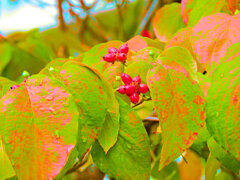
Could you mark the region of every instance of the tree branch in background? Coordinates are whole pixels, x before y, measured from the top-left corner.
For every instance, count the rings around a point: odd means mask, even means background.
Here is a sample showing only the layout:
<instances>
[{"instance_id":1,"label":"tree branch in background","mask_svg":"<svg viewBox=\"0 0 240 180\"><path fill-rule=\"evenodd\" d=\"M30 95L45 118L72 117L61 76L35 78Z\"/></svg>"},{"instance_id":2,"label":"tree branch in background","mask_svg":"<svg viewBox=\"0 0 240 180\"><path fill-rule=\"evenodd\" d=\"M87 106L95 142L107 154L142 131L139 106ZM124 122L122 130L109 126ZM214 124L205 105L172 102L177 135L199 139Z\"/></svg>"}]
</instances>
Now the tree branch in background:
<instances>
[{"instance_id":1,"label":"tree branch in background","mask_svg":"<svg viewBox=\"0 0 240 180\"><path fill-rule=\"evenodd\" d=\"M66 30L66 25L64 21L63 14L62 4L63 0L57 0L58 15L58 19L59 23L58 25L61 30L64 31Z\"/></svg>"}]
</instances>

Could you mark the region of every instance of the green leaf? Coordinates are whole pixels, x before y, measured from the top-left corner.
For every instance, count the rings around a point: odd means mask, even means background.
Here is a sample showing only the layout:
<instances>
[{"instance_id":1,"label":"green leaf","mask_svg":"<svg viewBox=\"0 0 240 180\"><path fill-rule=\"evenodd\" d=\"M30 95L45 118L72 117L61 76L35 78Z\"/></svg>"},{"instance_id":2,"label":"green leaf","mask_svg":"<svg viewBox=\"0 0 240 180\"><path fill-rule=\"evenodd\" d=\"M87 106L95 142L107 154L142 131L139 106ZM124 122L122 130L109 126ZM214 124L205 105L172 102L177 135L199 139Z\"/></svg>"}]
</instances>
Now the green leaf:
<instances>
[{"instance_id":1,"label":"green leaf","mask_svg":"<svg viewBox=\"0 0 240 180\"><path fill-rule=\"evenodd\" d=\"M179 180L181 179L180 176L179 168L177 163L175 162L170 163L170 164L165 167L159 172L158 170L159 164L159 159L154 165L151 172L151 177L154 179L159 180L163 179L161 180Z\"/></svg>"},{"instance_id":2,"label":"green leaf","mask_svg":"<svg viewBox=\"0 0 240 180\"><path fill-rule=\"evenodd\" d=\"M181 13L183 20L184 23L189 26L194 26L201 18L209 15L214 14L221 11L221 10L225 4L225 0L210 0L212 1L206 0L182 0L181 3Z\"/></svg>"},{"instance_id":3,"label":"green leaf","mask_svg":"<svg viewBox=\"0 0 240 180\"><path fill-rule=\"evenodd\" d=\"M207 141L210 137L210 135L208 131L207 130L206 126L204 124L204 127L200 130L197 138L192 145L191 148L192 149L197 152L197 153L203 157L204 157L206 153L205 150L205 149L207 145Z\"/></svg>"},{"instance_id":4,"label":"green leaf","mask_svg":"<svg viewBox=\"0 0 240 180\"><path fill-rule=\"evenodd\" d=\"M207 117L206 124L207 122L207 127L210 133L214 138L217 142L220 145L226 150L227 150L236 158L240 161L240 123L239 119L240 115L240 106L239 102L240 98L240 57L238 57L229 62L226 62L218 66L212 75L212 80L211 85L208 91L206 109Z\"/></svg>"},{"instance_id":5,"label":"green leaf","mask_svg":"<svg viewBox=\"0 0 240 180\"><path fill-rule=\"evenodd\" d=\"M37 177L39 179L45 179L54 178L65 165L72 150L75 146L77 141L78 123L78 118L79 114L73 98L65 87L61 83L54 79L41 75L37 75L31 77L17 88L7 92L0 100L0 135L2 136L6 151L19 179L33 179Z\"/></svg>"},{"instance_id":6,"label":"green leaf","mask_svg":"<svg viewBox=\"0 0 240 180\"><path fill-rule=\"evenodd\" d=\"M169 67L166 67L170 69L165 69L162 65L158 65L149 71L148 74L147 79L153 101L162 131L162 145L163 143L161 154L159 169L160 170L182 154L186 149L190 147L196 138L202 126L205 119L204 112L204 102L203 95L198 84L194 81L186 77L180 70Z\"/></svg>"},{"instance_id":7,"label":"green leaf","mask_svg":"<svg viewBox=\"0 0 240 180\"><path fill-rule=\"evenodd\" d=\"M233 44L232 45L228 47L227 51L224 57L220 59L220 63L222 63L230 61L239 56L240 56L240 42Z\"/></svg>"},{"instance_id":8,"label":"green leaf","mask_svg":"<svg viewBox=\"0 0 240 180\"><path fill-rule=\"evenodd\" d=\"M225 150L215 141L213 137L208 140L208 146L210 151L212 155L213 156L224 166L232 171L237 174L239 172L240 168L240 163L235 157Z\"/></svg>"},{"instance_id":9,"label":"green leaf","mask_svg":"<svg viewBox=\"0 0 240 180\"><path fill-rule=\"evenodd\" d=\"M190 53L187 49L180 47L172 47L163 51L162 54L160 54L158 58L158 62L168 69L169 67L181 72L185 74L186 77L189 77L194 80L197 81L197 64L194 60Z\"/></svg>"},{"instance_id":10,"label":"green leaf","mask_svg":"<svg viewBox=\"0 0 240 180\"><path fill-rule=\"evenodd\" d=\"M138 76L139 75L142 81L141 82L141 83L145 83L145 84L147 83L146 78L148 70L154 66L152 65L148 62L143 61L139 60L139 61L131 63L130 66L129 64L125 70L125 73L130 75L132 77Z\"/></svg>"},{"instance_id":11,"label":"green leaf","mask_svg":"<svg viewBox=\"0 0 240 180\"><path fill-rule=\"evenodd\" d=\"M12 53L12 49L9 43L5 42L0 42L0 60L1 58L0 65L0 74L2 74L2 72L7 65L11 60Z\"/></svg>"},{"instance_id":12,"label":"green leaf","mask_svg":"<svg viewBox=\"0 0 240 180\"><path fill-rule=\"evenodd\" d=\"M136 114L133 109L122 100L118 97L120 108L120 128L117 143L105 154L98 142L93 145L91 153L94 162L100 170L107 174L111 177L118 179L138 179L142 180L144 179L148 180L150 176L150 148L148 136L140 118Z\"/></svg>"},{"instance_id":13,"label":"green leaf","mask_svg":"<svg viewBox=\"0 0 240 180\"><path fill-rule=\"evenodd\" d=\"M210 180L214 179L216 173L219 168L220 168L221 164L210 152L206 163L205 170L205 178L206 180Z\"/></svg>"},{"instance_id":14,"label":"green leaf","mask_svg":"<svg viewBox=\"0 0 240 180\"><path fill-rule=\"evenodd\" d=\"M58 28L51 28L53 29L49 29L40 33L40 39L44 42L45 46L49 48L53 53L53 58L62 57L66 57L73 56L74 54L74 52L83 52L86 48L79 40L77 37L78 37L78 35L75 31L71 31L69 30L63 31ZM61 51L62 48L62 53Z\"/></svg>"},{"instance_id":15,"label":"green leaf","mask_svg":"<svg viewBox=\"0 0 240 180\"><path fill-rule=\"evenodd\" d=\"M182 18L180 12L181 11L180 4L178 3L172 3L167 5L166 5L157 11L153 19L153 26L155 34L159 40L165 42L169 41L176 32L182 28L186 27L185 26L182 20Z\"/></svg>"},{"instance_id":16,"label":"green leaf","mask_svg":"<svg viewBox=\"0 0 240 180\"><path fill-rule=\"evenodd\" d=\"M6 90L10 90L10 87L14 85L15 83L14 82L7 79L8 78L0 77L0 98L8 91Z\"/></svg>"},{"instance_id":17,"label":"green leaf","mask_svg":"<svg viewBox=\"0 0 240 180\"><path fill-rule=\"evenodd\" d=\"M120 114L119 111L119 104L116 98L114 91L111 86L106 80L102 79L102 80L104 84L105 90L107 94L107 115L102 129L100 133L99 134L98 141L100 145L101 145L105 152L106 154L110 148L116 143L118 137L119 129Z\"/></svg>"},{"instance_id":18,"label":"green leaf","mask_svg":"<svg viewBox=\"0 0 240 180\"><path fill-rule=\"evenodd\" d=\"M152 101L144 101L143 103L135 107L134 108L134 109L142 120L146 118L151 115L151 114L153 111L153 106Z\"/></svg>"},{"instance_id":19,"label":"green leaf","mask_svg":"<svg viewBox=\"0 0 240 180\"><path fill-rule=\"evenodd\" d=\"M15 176L16 174L9 159L7 154L5 150L5 148L3 144L2 136L0 136L0 179L4 179L3 180L10 177Z\"/></svg>"},{"instance_id":20,"label":"green leaf","mask_svg":"<svg viewBox=\"0 0 240 180\"><path fill-rule=\"evenodd\" d=\"M121 76L121 75L124 71L124 67L123 63L119 62L115 62L115 63L110 66L111 67L106 68L106 69L103 73L103 77L111 84L113 88L117 88L121 85L121 81L116 80L116 76Z\"/></svg>"}]
</instances>

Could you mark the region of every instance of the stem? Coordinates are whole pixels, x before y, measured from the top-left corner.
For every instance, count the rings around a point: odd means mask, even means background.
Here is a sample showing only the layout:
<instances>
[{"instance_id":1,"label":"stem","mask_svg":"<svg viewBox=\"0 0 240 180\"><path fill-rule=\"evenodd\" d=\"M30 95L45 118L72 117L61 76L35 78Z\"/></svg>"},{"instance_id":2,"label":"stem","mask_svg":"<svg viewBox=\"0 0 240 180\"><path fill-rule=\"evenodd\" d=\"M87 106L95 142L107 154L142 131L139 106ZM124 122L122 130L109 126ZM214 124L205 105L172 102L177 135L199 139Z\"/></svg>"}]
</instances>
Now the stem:
<instances>
[{"instance_id":1,"label":"stem","mask_svg":"<svg viewBox=\"0 0 240 180\"><path fill-rule=\"evenodd\" d=\"M58 15L59 27L62 31L65 31L66 29L66 25L64 21L63 14L62 4L63 0L57 0Z\"/></svg>"},{"instance_id":2,"label":"stem","mask_svg":"<svg viewBox=\"0 0 240 180\"><path fill-rule=\"evenodd\" d=\"M132 108L133 108L140 105L141 104L145 101L148 101L153 99L151 97L147 98L144 96L143 97L140 102L132 106Z\"/></svg>"}]
</instances>

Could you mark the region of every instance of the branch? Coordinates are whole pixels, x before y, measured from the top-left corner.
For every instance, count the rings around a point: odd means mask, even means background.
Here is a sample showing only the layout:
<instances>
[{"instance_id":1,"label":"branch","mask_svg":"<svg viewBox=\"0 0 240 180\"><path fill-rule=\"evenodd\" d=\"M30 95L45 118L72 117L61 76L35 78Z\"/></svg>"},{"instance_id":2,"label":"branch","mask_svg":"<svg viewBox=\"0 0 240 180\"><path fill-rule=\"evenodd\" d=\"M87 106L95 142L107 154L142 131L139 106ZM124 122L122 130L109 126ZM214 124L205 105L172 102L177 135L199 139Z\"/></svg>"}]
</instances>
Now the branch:
<instances>
[{"instance_id":1,"label":"branch","mask_svg":"<svg viewBox=\"0 0 240 180\"><path fill-rule=\"evenodd\" d=\"M63 0L57 0L58 15L59 27L62 31L65 31L66 29L66 25L64 21L63 14L62 4Z\"/></svg>"}]
</instances>

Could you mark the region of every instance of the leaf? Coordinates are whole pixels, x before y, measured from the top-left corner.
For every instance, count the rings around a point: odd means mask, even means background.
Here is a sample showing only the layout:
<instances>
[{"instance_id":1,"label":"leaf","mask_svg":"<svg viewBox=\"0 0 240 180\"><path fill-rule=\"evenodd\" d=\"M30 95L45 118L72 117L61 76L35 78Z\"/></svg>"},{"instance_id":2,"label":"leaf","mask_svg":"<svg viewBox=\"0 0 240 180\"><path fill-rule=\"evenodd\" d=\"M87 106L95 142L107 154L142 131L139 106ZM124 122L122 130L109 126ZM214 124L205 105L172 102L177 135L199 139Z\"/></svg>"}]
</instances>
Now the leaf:
<instances>
[{"instance_id":1,"label":"leaf","mask_svg":"<svg viewBox=\"0 0 240 180\"><path fill-rule=\"evenodd\" d=\"M199 72L203 73L205 69L202 66L199 62L196 57L196 55L194 51L192 45L191 38L193 31L192 33L192 28L188 27L187 27L180 30L171 38L166 46L165 50L171 47L178 46L184 48L186 48L190 53L196 62L197 64L198 73Z\"/></svg>"},{"instance_id":2,"label":"leaf","mask_svg":"<svg viewBox=\"0 0 240 180\"><path fill-rule=\"evenodd\" d=\"M40 75L29 77L26 83L21 84L19 88L7 92L2 98L0 102L0 135L3 136L3 140L7 154L8 154L14 168L19 179L33 179L37 177L39 179L44 179L54 178L64 166L69 156L77 141L78 113L77 107L72 96L71 96L66 88L59 82L46 76Z\"/></svg>"},{"instance_id":3,"label":"leaf","mask_svg":"<svg viewBox=\"0 0 240 180\"><path fill-rule=\"evenodd\" d=\"M179 168L180 174L182 180L194 180L201 179L203 171L203 165L201 157L193 151L189 150L188 150L184 156L184 157L187 162L187 164L185 161L181 161L179 164Z\"/></svg>"},{"instance_id":4,"label":"leaf","mask_svg":"<svg viewBox=\"0 0 240 180\"><path fill-rule=\"evenodd\" d=\"M208 90L211 84L211 78L208 76L201 73L197 73L198 82L201 89L204 94L204 97L206 97L208 92Z\"/></svg>"},{"instance_id":5,"label":"leaf","mask_svg":"<svg viewBox=\"0 0 240 180\"><path fill-rule=\"evenodd\" d=\"M141 83L145 83L145 85L147 81L146 80L147 73L149 69L153 67L153 65L152 65L148 62L143 61L139 60L140 61L134 62L128 65L125 69L125 73L130 75L132 77L138 76L139 75L142 81L141 82Z\"/></svg>"},{"instance_id":6,"label":"leaf","mask_svg":"<svg viewBox=\"0 0 240 180\"><path fill-rule=\"evenodd\" d=\"M197 64L187 49L179 47L172 47L163 51L158 57L158 62L163 65L166 69L171 68L175 69L185 74L186 77L190 77L196 81L197 81Z\"/></svg>"},{"instance_id":7,"label":"leaf","mask_svg":"<svg viewBox=\"0 0 240 180\"><path fill-rule=\"evenodd\" d=\"M113 88L117 88L121 85L120 81L116 80L116 76L121 76L121 75L124 71L124 65L120 62L115 62L115 63L110 66L111 67L106 68L106 69L103 73L103 77L111 84Z\"/></svg>"},{"instance_id":8,"label":"leaf","mask_svg":"<svg viewBox=\"0 0 240 180\"><path fill-rule=\"evenodd\" d=\"M212 1L206 0L182 0L181 3L181 13L183 20L184 24L188 25L189 26L193 26L198 23L198 22L201 18L218 12L222 9L225 4L225 0L210 0Z\"/></svg>"},{"instance_id":9,"label":"leaf","mask_svg":"<svg viewBox=\"0 0 240 180\"><path fill-rule=\"evenodd\" d=\"M108 151L117 141L118 136L119 132L119 126L120 117L119 108L119 104L117 100L113 90L109 83L103 79L102 80L104 84L105 90L107 94L107 113L105 121L102 129L98 137L98 142L104 150L106 154Z\"/></svg>"},{"instance_id":10,"label":"leaf","mask_svg":"<svg viewBox=\"0 0 240 180\"><path fill-rule=\"evenodd\" d=\"M146 118L151 115L151 114L153 111L153 106L151 101L144 101L143 103L135 107L134 108L134 109L142 120Z\"/></svg>"},{"instance_id":11,"label":"leaf","mask_svg":"<svg viewBox=\"0 0 240 180\"><path fill-rule=\"evenodd\" d=\"M39 37L44 43L46 47L50 48L53 53L53 58L62 57L66 57L73 56L74 54L74 52L81 52L80 53L87 49L86 44L85 46L79 41L77 33L69 30L63 31L58 28L51 28L53 29L49 29L40 33ZM61 49L66 52L64 52L60 53L59 50Z\"/></svg>"},{"instance_id":12,"label":"leaf","mask_svg":"<svg viewBox=\"0 0 240 180\"><path fill-rule=\"evenodd\" d=\"M10 43L4 42L0 42L0 60L1 58L0 65L0 74L2 74L2 72L9 62L10 62L11 58L12 49L10 45L8 44Z\"/></svg>"},{"instance_id":13,"label":"leaf","mask_svg":"<svg viewBox=\"0 0 240 180\"><path fill-rule=\"evenodd\" d=\"M155 62L157 57L162 51L159 49L152 47L147 47L140 50L141 51L137 51L134 53L135 54L131 56L130 61L138 62L139 61L144 61L148 63L152 63L151 64ZM149 54L153 52L153 55L149 55Z\"/></svg>"},{"instance_id":14,"label":"leaf","mask_svg":"<svg viewBox=\"0 0 240 180\"><path fill-rule=\"evenodd\" d=\"M151 177L153 177L153 179L160 180L180 180L179 168L177 163L175 162L170 163L170 164L165 167L159 172L158 169L159 163L159 159L154 165L151 172Z\"/></svg>"},{"instance_id":15,"label":"leaf","mask_svg":"<svg viewBox=\"0 0 240 180\"><path fill-rule=\"evenodd\" d=\"M228 48L226 53L223 58L220 59L220 63L222 63L230 61L239 56L240 56L240 42L233 44L228 47L230 48Z\"/></svg>"},{"instance_id":16,"label":"leaf","mask_svg":"<svg viewBox=\"0 0 240 180\"><path fill-rule=\"evenodd\" d=\"M239 172L240 168L240 163L235 157L225 150L215 141L213 137L208 140L208 146L210 151L212 155L213 156L224 166L232 171L237 174Z\"/></svg>"},{"instance_id":17,"label":"leaf","mask_svg":"<svg viewBox=\"0 0 240 180\"><path fill-rule=\"evenodd\" d=\"M79 118L78 133L79 131L78 138L78 143L77 148L79 152L79 159L81 159L84 154L89 149L92 144L97 138L100 131L103 126L107 111L107 95L104 89L104 85L101 79L97 73L90 68L76 61L72 61L70 60L63 64L58 75L58 79L67 87L73 96L76 102L81 113Z\"/></svg>"},{"instance_id":18,"label":"leaf","mask_svg":"<svg viewBox=\"0 0 240 180\"><path fill-rule=\"evenodd\" d=\"M92 157L94 162L100 170L107 174L111 177L118 179L139 179L141 180L150 178L150 149L148 136L140 118L136 114L131 107L118 97L120 108L120 128L117 143L110 149L106 155L101 147L98 142L94 144L91 151Z\"/></svg>"},{"instance_id":19,"label":"leaf","mask_svg":"<svg viewBox=\"0 0 240 180\"><path fill-rule=\"evenodd\" d=\"M152 47L156 48L160 50L163 50L165 46L165 43L157 40L153 40L149 38L140 36L141 35L136 35L138 36L135 36L129 40L127 42L130 50L135 51L139 51L143 49L148 47Z\"/></svg>"},{"instance_id":20,"label":"leaf","mask_svg":"<svg viewBox=\"0 0 240 180\"><path fill-rule=\"evenodd\" d=\"M207 144L207 140L210 138L210 134L209 133L207 130L205 123L203 127L201 130L200 130L197 138L194 142L191 147L191 149L198 153L200 156L205 157Z\"/></svg>"},{"instance_id":21,"label":"leaf","mask_svg":"<svg viewBox=\"0 0 240 180\"><path fill-rule=\"evenodd\" d=\"M10 87L14 85L15 83L14 82L7 79L8 78L0 77L0 98L5 94L7 90L10 90Z\"/></svg>"},{"instance_id":22,"label":"leaf","mask_svg":"<svg viewBox=\"0 0 240 180\"><path fill-rule=\"evenodd\" d=\"M211 15L203 18L199 21L197 25L194 26L193 31L192 40L194 52L196 53L198 60L207 71L210 75L215 67L219 64L220 60L226 53L229 46L240 41L240 23L239 25L240 18L240 14L232 16L226 14L220 13L216 13L218 14ZM205 25L208 24L208 26Z\"/></svg>"},{"instance_id":23,"label":"leaf","mask_svg":"<svg viewBox=\"0 0 240 180\"><path fill-rule=\"evenodd\" d=\"M240 111L239 110L240 106L239 102L240 98L240 56L230 61L222 64L218 66L212 75L212 80L211 85L208 91L206 111L207 115L207 119L206 121L208 130L217 142L220 145L226 150L227 150L236 158L240 161L240 123L239 119L240 115Z\"/></svg>"},{"instance_id":24,"label":"leaf","mask_svg":"<svg viewBox=\"0 0 240 180\"><path fill-rule=\"evenodd\" d=\"M79 108L83 115L80 119L81 123L80 134L79 153L79 160L83 156L97 137L106 152L116 143L119 127L119 114L118 103L116 99L113 91L111 85L94 70L83 64L75 60L56 59L48 64L45 69L42 70L41 73L49 75L58 79L64 83L68 87L70 91L74 95L76 103L78 104ZM91 125L91 126L86 123L95 124L95 126ZM54 69L50 72L48 68ZM101 86L103 92L99 91ZM98 100L99 92L101 96ZM67 69L63 68L67 67ZM86 90L83 88L87 88ZM106 94L108 95L106 98Z\"/></svg>"},{"instance_id":25,"label":"leaf","mask_svg":"<svg viewBox=\"0 0 240 180\"><path fill-rule=\"evenodd\" d=\"M148 84L156 111L162 131L162 145L163 143L161 154L159 169L160 170L182 154L186 149L190 147L196 138L200 129L203 125L203 122L205 118L204 111L204 106L205 100L203 99L203 95L197 83L187 78L182 72L177 69L172 68L166 69L160 64L149 71L147 77Z\"/></svg>"},{"instance_id":26,"label":"leaf","mask_svg":"<svg viewBox=\"0 0 240 180\"><path fill-rule=\"evenodd\" d=\"M168 5L166 5L157 11L153 19L153 27L155 34L160 41L166 42L170 40L176 32L182 28L186 27L185 26L182 20L180 12L181 11L179 3L172 3Z\"/></svg>"},{"instance_id":27,"label":"leaf","mask_svg":"<svg viewBox=\"0 0 240 180\"><path fill-rule=\"evenodd\" d=\"M9 159L4 147L3 143L2 136L0 136L0 179L5 179L16 175L16 174Z\"/></svg>"},{"instance_id":28,"label":"leaf","mask_svg":"<svg viewBox=\"0 0 240 180\"><path fill-rule=\"evenodd\" d=\"M210 180L214 179L216 173L219 168L220 168L221 164L210 152L206 163L205 170L205 178L206 180Z\"/></svg>"}]
</instances>

